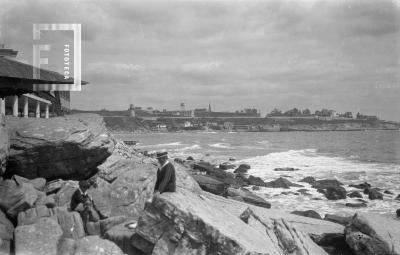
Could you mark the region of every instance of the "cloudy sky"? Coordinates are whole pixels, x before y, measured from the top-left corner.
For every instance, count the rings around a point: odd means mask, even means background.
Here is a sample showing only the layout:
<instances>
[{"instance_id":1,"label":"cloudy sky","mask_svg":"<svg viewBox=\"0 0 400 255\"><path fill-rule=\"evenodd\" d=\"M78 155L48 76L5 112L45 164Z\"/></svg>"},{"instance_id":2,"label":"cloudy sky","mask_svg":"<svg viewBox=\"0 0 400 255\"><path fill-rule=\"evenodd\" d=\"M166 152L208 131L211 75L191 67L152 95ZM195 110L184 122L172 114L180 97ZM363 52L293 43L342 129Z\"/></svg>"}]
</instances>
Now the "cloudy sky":
<instances>
[{"instance_id":1,"label":"cloudy sky","mask_svg":"<svg viewBox=\"0 0 400 255\"><path fill-rule=\"evenodd\" d=\"M82 23L82 78L90 83L80 92L73 93L72 107L82 109L127 109L131 103L137 106L153 106L158 108L177 109L180 102L185 102L188 108L207 107L210 102L213 110L233 110L256 106L264 114L276 107L285 110L295 107L314 110L322 108L375 114L384 119L400 120L400 4L397 0L279 1L275 0L207 1L95 1L91 0L79 1L26 1L0 0L2 8L0 12L0 43L20 51L18 59L32 64L32 23Z\"/></svg>"}]
</instances>

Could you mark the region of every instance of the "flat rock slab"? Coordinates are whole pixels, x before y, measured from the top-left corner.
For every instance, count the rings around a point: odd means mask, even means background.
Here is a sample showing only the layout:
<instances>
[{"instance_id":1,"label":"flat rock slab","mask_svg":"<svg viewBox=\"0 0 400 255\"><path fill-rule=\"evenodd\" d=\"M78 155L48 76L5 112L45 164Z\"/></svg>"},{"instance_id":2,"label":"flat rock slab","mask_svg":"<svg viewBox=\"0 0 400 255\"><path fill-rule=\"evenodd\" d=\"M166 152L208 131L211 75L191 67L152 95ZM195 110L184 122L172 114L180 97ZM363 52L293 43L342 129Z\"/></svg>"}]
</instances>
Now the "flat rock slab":
<instances>
[{"instance_id":1,"label":"flat rock slab","mask_svg":"<svg viewBox=\"0 0 400 255\"><path fill-rule=\"evenodd\" d=\"M35 255L39 254L44 255L52 255L57 254L57 244L63 233L60 227L57 222L50 218L42 218L35 223L30 225L18 226L15 230L15 255Z\"/></svg>"},{"instance_id":2,"label":"flat rock slab","mask_svg":"<svg viewBox=\"0 0 400 255\"><path fill-rule=\"evenodd\" d=\"M63 117L59 117L47 119L26 118L7 118L7 127L10 138L10 152L6 174L10 177L15 174L31 179L41 177L50 180L59 178L70 179L81 179L86 178L97 171L97 167L113 152L115 141L107 130L101 116L94 114L76 114Z\"/></svg>"},{"instance_id":3,"label":"flat rock slab","mask_svg":"<svg viewBox=\"0 0 400 255\"><path fill-rule=\"evenodd\" d=\"M378 255L395 254L400 254L400 222L395 220L378 215L363 213L356 213L354 216L350 224L345 228L346 241L356 254L374 254Z\"/></svg>"}]
</instances>

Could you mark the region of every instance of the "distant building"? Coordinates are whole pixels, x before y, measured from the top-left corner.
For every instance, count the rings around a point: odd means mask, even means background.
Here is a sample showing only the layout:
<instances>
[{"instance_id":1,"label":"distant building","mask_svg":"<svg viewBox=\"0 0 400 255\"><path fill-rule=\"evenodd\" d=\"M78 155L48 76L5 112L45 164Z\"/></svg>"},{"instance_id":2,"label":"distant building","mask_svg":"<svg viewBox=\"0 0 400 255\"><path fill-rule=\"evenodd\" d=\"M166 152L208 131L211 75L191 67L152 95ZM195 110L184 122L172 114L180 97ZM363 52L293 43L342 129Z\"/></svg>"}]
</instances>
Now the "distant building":
<instances>
[{"instance_id":1,"label":"distant building","mask_svg":"<svg viewBox=\"0 0 400 255\"><path fill-rule=\"evenodd\" d=\"M43 69L39 69L40 78L34 78L33 72L34 66L20 62L15 59L18 52L11 49L4 48L4 45L0 45L0 114L28 117L30 116L39 118L42 117L49 118L50 114L55 115L60 115L70 111L70 95L69 91L34 91L34 84L73 84L73 79L65 79L64 75ZM82 81L82 86L88 83Z\"/></svg>"}]
</instances>

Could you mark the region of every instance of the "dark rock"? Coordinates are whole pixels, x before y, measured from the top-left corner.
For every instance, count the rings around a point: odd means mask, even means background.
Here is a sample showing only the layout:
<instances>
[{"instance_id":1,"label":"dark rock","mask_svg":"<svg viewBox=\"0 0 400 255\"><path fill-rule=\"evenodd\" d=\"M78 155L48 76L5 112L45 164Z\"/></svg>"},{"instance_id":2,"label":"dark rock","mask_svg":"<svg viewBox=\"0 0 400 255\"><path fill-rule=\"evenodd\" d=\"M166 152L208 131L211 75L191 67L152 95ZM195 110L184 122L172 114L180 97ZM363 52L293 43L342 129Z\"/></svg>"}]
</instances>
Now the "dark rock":
<instances>
[{"instance_id":1,"label":"dark rock","mask_svg":"<svg viewBox=\"0 0 400 255\"><path fill-rule=\"evenodd\" d=\"M313 177L309 176L307 177L306 177L300 180L299 182L305 182L311 184L311 185L315 183L314 182L317 180Z\"/></svg>"},{"instance_id":2,"label":"dark rock","mask_svg":"<svg viewBox=\"0 0 400 255\"><path fill-rule=\"evenodd\" d=\"M318 219L322 219L322 218L318 213L313 210L308 210L304 211L294 211L290 213L293 214L294 214L302 216L307 217Z\"/></svg>"},{"instance_id":3,"label":"dark rock","mask_svg":"<svg viewBox=\"0 0 400 255\"><path fill-rule=\"evenodd\" d=\"M378 200L376 199L382 200L383 198L383 194L378 191L378 190L371 188L366 188L364 191L365 194L368 194L369 199L374 200Z\"/></svg>"},{"instance_id":4,"label":"dark rock","mask_svg":"<svg viewBox=\"0 0 400 255\"><path fill-rule=\"evenodd\" d=\"M394 193L390 192L392 191L386 190L385 189L384 194L394 195Z\"/></svg>"},{"instance_id":5,"label":"dark rock","mask_svg":"<svg viewBox=\"0 0 400 255\"><path fill-rule=\"evenodd\" d=\"M253 186L252 189L253 190L258 191L256 190L260 190L260 187L258 186Z\"/></svg>"},{"instance_id":6,"label":"dark rock","mask_svg":"<svg viewBox=\"0 0 400 255\"><path fill-rule=\"evenodd\" d=\"M191 156L189 156L189 158L188 156L186 160L189 161L194 161L194 158Z\"/></svg>"},{"instance_id":7,"label":"dark rock","mask_svg":"<svg viewBox=\"0 0 400 255\"><path fill-rule=\"evenodd\" d=\"M346 241L356 254L400 254L400 243L399 239L400 233L400 222L391 218L373 214L361 213L356 213L351 222L345 229Z\"/></svg>"},{"instance_id":8,"label":"dark rock","mask_svg":"<svg viewBox=\"0 0 400 255\"><path fill-rule=\"evenodd\" d=\"M360 203L346 203L345 205L348 207L356 208L367 207L367 204L362 202Z\"/></svg>"},{"instance_id":9,"label":"dark rock","mask_svg":"<svg viewBox=\"0 0 400 255\"><path fill-rule=\"evenodd\" d=\"M285 188L287 189L291 187L304 187L301 185L293 183L288 180L284 178L281 177L273 181L267 182L265 184L266 187L277 188Z\"/></svg>"},{"instance_id":10,"label":"dark rock","mask_svg":"<svg viewBox=\"0 0 400 255\"><path fill-rule=\"evenodd\" d=\"M118 246L124 253L129 254L141 254L140 251L135 248L132 244L131 240L135 233L135 229L131 229L127 227L130 223L131 224L135 223L135 221L127 221L120 224L116 225L111 228L104 234L104 238L109 240L113 242L118 245Z\"/></svg>"},{"instance_id":11,"label":"dark rock","mask_svg":"<svg viewBox=\"0 0 400 255\"><path fill-rule=\"evenodd\" d=\"M206 191L217 195L221 195L225 192L226 186L225 184L221 182L210 176L200 175L193 175L192 177L195 179L202 189Z\"/></svg>"},{"instance_id":12,"label":"dark rock","mask_svg":"<svg viewBox=\"0 0 400 255\"><path fill-rule=\"evenodd\" d=\"M258 206L266 208L271 208L271 204L262 198L258 196L250 191L244 188L236 189L232 188L228 188L227 191L227 195L233 197L238 196L242 198L247 203Z\"/></svg>"},{"instance_id":13,"label":"dark rock","mask_svg":"<svg viewBox=\"0 0 400 255\"><path fill-rule=\"evenodd\" d=\"M357 191L352 191L354 192L350 192L347 196L351 198L362 198L362 197L361 193Z\"/></svg>"},{"instance_id":14,"label":"dark rock","mask_svg":"<svg viewBox=\"0 0 400 255\"><path fill-rule=\"evenodd\" d=\"M179 164L184 164L185 162L186 161L180 158L174 158L174 162L181 163Z\"/></svg>"},{"instance_id":15,"label":"dark rock","mask_svg":"<svg viewBox=\"0 0 400 255\"><path fill-rule=\"evenodd\" d=\"M398 196L394 199L400 201L400 194L398 195L396 195Z\"/></svg>"},{"instance_id":16,"label":"dark rock","mask_svg":"<svg viewBox=\"0 0 400 255\"><path fill-rule=\"evenodd\" d=\"M251 167L247 164L241 164L238 168L234 170L234 173L239 173L243 174L247 173L247 172L250 168Z\"/></svg>"},{"instance_id":17,"label":"dark rock","mask_svg":"<svg viewBox=\"0 0 400 255\"><path fill-rule=\"evenodd\" d=\"M362 189L371 188L371 185L369 183L365 182L364 183L358 184L353 184L349 185L349 187L353 187L358 189Z\"/></svg>"},{"instance_id":18,"label":"dark rock","mask_svg":"<svg viewBox=\"0 0 400 255\"><path fill-rule=\"evenodd\" d=\"M114 149L115 141L106 128L101 116L93 114L75 114L62 117L51 118L46 120L33 118L11 118L7 120L7 124L10 137L10 154L7 167L6 176L10 177L15 174L30 179L41 177L50 180L59 178L76 179L85 179L97 172L97 166L101 164L111 154Z\"/></svg>"},{"instance_id":19,"label":"dark rock","mask_svg":"<svg viewBox=\"0 0 400 255\"><path fill-rule=\"evenodd\" d=\"M327 188L323 189L318 189L317 191L325 195L325 197L329 200L334 200L345 199L346 197L347 192L344 187L338 186L328 186Z\"/></svg>"},{"instance_id":20,"label":"dark rock","mask_svg":"<svg viewBox=\"0 0 400 255\"><path fill-rule=\"evenodd\" d=\"M352 218L352 216L342 216L330 214L326 214L324 218L324 220L325 220L337 223L345 226L351 222Z\"/></svg>"},{"instance_id":21,"label":"dark rock","mask_svg":"<svg viewBox=\"0 0 400 255\"><path fill-rule=\"evenodd\" d=\"M247 180L249 184L249 185L264 186L265 186L265 183L261 178L253 176L254 175L250 175Z\"/></svg>"},{"instance_id":22,"label":"dark rock","mask_svg":"<svg viewBox=\"0 0 400 255\"><path fill-rule=\"evenodd\" d=\"M296 171L301 170L297 168L287 167L283 167L285 168L275 168L274 171Z\"/></svg>"},{"instance_id":23,"label":"dark rock","mask_svg":"<svg viewBox=\"0 0 400 255\"><path fill-rule=\"evenodd\" d=\"M236 166L227 162L225 162L219 165L219 169L225 170L234 169L235 167Z\"/></svg>"},{"instance_id":24,"label":"dark rock","mask_svg":"<svg viewBox=\"0 0 400 255\"><path fill-rule=\"evenodd\" d=\"M400 209L397 209L396 212L397 217L400 217Z\"/></svg>"},{"instance_id":25,"label":"dark rock","mask_svg":"<svg viewBox=\"0 0 400 255\"><path fill-rule=\"evenodd\" d=\"M228 159L230 160L228 161L235 161L236 159L232 157Z\"/></svg>"},{"instance_id":26,"label":"dark rock","mask_svg":"<svg viewBox=\"0 0 400 255\"><path fill-rule=\"evenodd\" d=\"M342 183L335 179L323 179L325 180L321 180L315 181L312 185L312 187L316 189L327 189L329 187L339 187L343 185Z\"/></svg>"},{"instance_id":27,"label":"dark rock","mask_svg":"<svg viewBox=\"0 0 400 255\"><path fill-rule=\"evenodd\" d=\"M193 169L196 170L202 171L203 172L207 172L205 173L210 174L214 172L214 165L211 164L207 162L202 161L204 162L197 162L193 165Z\"/></svg>"},{"instance_id":28,"label":"dark rock","mask_svg":"<svg viewBox=\"0 0 400 255\"><path fill-rule=\"evenodd\" d=\"M353 251L351 249L346 242L345 235L342 233L329 233L319 236L311 235L311 237L315 243L316 243L324 249L328 254L333 255L354 255Z\"/></svg>"}]
</instances>

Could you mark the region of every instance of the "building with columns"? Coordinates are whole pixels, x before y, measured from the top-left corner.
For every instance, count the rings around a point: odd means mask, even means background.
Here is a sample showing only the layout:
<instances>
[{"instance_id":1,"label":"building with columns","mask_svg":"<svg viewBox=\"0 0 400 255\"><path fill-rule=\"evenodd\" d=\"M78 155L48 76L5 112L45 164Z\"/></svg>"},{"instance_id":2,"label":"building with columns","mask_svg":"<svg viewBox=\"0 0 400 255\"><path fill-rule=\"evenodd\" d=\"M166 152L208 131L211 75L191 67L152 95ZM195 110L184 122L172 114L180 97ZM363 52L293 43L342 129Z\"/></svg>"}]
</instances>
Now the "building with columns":
<instances>
[{"instance_id":1,"label":"building with columns","mask_svg":"<svg viewBox=\"0 0 400 255\"><path fill-rule=\"evenodd\" d=\"M65 80L63 75L56 72L50 71L43 69L39 69L40 75L40 79L33 79L33 66L17 61L15 58L18 52L11 49L5 49L3 45L0 45L0 114L9 115L16 117L25 117L48 118L54 116L62 115L70 110L70 91L34 91L33 84L73 84L73 79ZM88 83L82 81L82 86Z\"/></svg>"}]
</instances>

